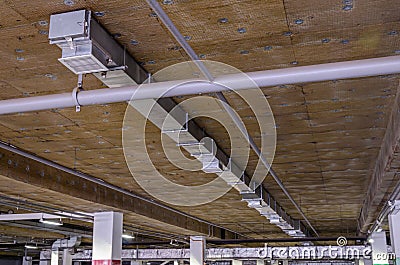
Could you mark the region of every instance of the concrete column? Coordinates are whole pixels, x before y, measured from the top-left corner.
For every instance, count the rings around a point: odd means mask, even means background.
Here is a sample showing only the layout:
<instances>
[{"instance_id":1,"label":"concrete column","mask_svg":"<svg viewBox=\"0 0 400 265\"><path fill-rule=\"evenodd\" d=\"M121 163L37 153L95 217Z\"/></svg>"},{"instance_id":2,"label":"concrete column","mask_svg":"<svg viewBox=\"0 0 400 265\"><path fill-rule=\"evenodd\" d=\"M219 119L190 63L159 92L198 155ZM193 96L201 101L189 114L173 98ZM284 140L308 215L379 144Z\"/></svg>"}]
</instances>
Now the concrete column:
<instances>
[{"instance_id":1,"label":"concrete column","mask_svg":"<svg viewBox=\"0 0 400 265\"><path fill-rule=\"evenodd\" d=\"M400 205L400 201L395 201L394 209L391 214L389 214L388 218L389 222L390 232L391 245L394 253L395 253L396 257L396 265L400 265L400 210L399 212Z\"/></svg>"},{"instance_id":2,"label":"concrete column","mask_svg":"<svg viewBox=\"0 0 400 265\"><path fill-rule=\"evenodd\" d=\"M23 259L22 265L32 265L32 257L26 256L24 256Z\"/></svg>"},{"instance_id":3,"label":"concrete column","mask_svg":"<svg viewBox=\"0 0 400 265\"><path fill-rule=\"evenodd\" d=\"M46 259L48 259L48 258L45 254L45 252L41 251L40 254L40 260L39 265L51 265L51 261Z\"/></svg>"},{"instance_id":4,"label":"concrete column","mask_svg":"<svg viewBox=\"0 0 400 265\"><path fill-rule=\"evenodd\" d=\"M92 265L121 265L123 220L123 216L122 213L114 212L103 212L99 213L95 213L94 217L93 240Z\"/></svg>"},{"instance_id":5,"label":"concrete column","mask_svg":"<svg viewBox=\"0 0 400 265\"><path fill-rule=\"evenodd\" d=\"M204 265L205 263L205 250L206 246L205 237L203 236L191 236L190 239L190 265Z\"/></svg>"},{"instance_id":6,"label":"concrete column","mask_svg":"<svg viewBox=\"0 0 400 265\"><path fill-rule=\"evenodd\" d=\"M257 260L256 263L256 265L265 265L265 264L264 260ZM286 263L286 265L287 265L287 264Z\"/></svg>"},{"instance_id":7,"label":"concrete column","mask_svg":"<svg viewBox=\"0 0 400 265\"><path fill-rule=\"evenodd\" d=\"M355 261L355 265L366 265L364 263L364 259L362 258L358 259L359 260L356 259Z\"/></svg>"},{"instance_id":8,"label":"concrete column","mask_svg":"<svg viewBox=\"0 0 400 265\"><path fill-rule=\"evenodd\" d=\"M70 249L64 249L63 252L62 265L72 265L72 256L70 252Z\"/></svg>"},{"instance_id":9,"label":"concrete column","mask_svg":"<svg viewBox=\"0 0 400 265\"><path fill-rule=\"evenodd\" d=\"M382 232L373 232L370 236L369 241L371 245L372 251L372 257L373 265L387 265L389 264L388 260L388 256L386 239L386 235L385 231L380 231Z\"/></svg>"},{"instance_id":10,"label":"concrete column","mask_svg":"<svg viewBox=\"0 0 400 265\"><path fill-rule=\"evenodd\" d=\"M52 249L51 256L51 265L60 265L60 261L59 256L60 258L60 252L57 247L57 249Z\"/></svg>"},{"instance_id":11,"label":"concrete column","mask_svg":"<svg viewBox=\"0 0 400 265\"><path fill-rule=\"evenodd\" d=\"M242 260L232 260L232 265L242 265L243 261L242 263Z\"/></svg>"}]
</instances>

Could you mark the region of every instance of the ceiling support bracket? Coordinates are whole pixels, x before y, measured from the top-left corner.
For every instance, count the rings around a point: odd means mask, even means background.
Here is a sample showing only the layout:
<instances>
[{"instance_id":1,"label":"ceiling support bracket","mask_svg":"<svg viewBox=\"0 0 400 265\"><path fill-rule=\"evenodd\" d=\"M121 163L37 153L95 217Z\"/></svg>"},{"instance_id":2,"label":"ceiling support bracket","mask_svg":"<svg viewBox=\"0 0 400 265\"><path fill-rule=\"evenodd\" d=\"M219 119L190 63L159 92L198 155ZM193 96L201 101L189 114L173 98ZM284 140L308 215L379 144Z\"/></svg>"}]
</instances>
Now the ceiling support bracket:
<instances>
[{"instance_id":1,"label":"ceiling support bracket","mask_svg":"<svg viewBox=\"0 0 400 265\"><path fill-rule=\"evenodd\" d=\"M78 93L83 90L83 76L82 74L78 74L78 78L77 87L74 88L72 92L72 97L75 104L75 108L76 112L80 112L81 106L78 100Z\"/></svg>"}]
</instances>

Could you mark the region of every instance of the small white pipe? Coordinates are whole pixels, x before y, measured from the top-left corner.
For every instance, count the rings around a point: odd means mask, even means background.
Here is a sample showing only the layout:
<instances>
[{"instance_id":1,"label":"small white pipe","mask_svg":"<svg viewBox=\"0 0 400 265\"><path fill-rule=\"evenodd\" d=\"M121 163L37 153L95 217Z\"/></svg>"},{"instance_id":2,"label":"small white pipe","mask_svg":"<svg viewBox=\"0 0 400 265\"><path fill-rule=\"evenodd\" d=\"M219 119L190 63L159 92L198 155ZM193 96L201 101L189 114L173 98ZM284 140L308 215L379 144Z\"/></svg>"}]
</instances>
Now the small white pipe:
<instances>
[{"instance_id":1,"label":"small white pipe","mask_svg":"<svg viewBox=\"0 0 400 265\"><path fill-rule=\"evenodd\" d=\"M157 0L145 0L148 4L154 11L158 17L168 29L171 34L173 35L176 40L182 47L189 56L208 80L213 80L214 78L200 59L196 53L192 48L187 42L184 37L177 28L165 12Z\"/></svg>"},{"instance_id":2,"label":"small white pipe","mask_svg":"<svg viewBox=\"0 0 400 265\"><path fill-rule=\"evenodd\" d=\"M11 221L30 220L50 219L55 219L66 218L63 216L55 215L51 214L41 213L28 213L26 214L1 214L0 217L0 221Z\"/></svg>"},{"instance_id":3,"label":"small white pipe","mask_svg":"<svg viewBox=\"0 0 400 265\"><path fill-rule=\"evenodd\" d=\"M364 77L400 73L400 56L392 56L377 58L316 65L254 72L246 73L259 87L267 87L280 85L343 79ZM198 80L189 80L171 81L139 85L120 88L104 89L82 91L78 93L77 98L81 106L112 103L128 101L132 99L145 99L178 96L205 93L211 93L225 91L230 87L231 90L238 90L249 89L248 84L242 74L233 74L217 77L213 82ZM60 94L32 97L4 100L0 101L0 114L19 113L60 108L74 107L75 103L71 93ZM214 85L220 83L225 86Z\"/></svg>"}]
</instances>

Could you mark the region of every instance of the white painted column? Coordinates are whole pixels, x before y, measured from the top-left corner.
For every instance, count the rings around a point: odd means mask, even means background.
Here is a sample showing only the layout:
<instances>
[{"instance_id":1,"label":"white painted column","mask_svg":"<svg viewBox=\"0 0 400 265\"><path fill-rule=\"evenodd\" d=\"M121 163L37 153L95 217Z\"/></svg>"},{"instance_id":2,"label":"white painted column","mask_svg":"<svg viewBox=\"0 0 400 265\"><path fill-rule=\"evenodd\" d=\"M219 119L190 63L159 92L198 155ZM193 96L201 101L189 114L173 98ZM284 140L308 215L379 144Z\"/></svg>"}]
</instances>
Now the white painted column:
<instances>
[{"instance_id":1,"label":"white painted column","mask_svg":"<svg viewBox=\"0 0 400 265\"><path fill-rule=\"evenodd\" d=\"M264 260L257 260L256 263L256 265L265 265L265 264ZM286 265L287 265L287 264L286 263Z\"/></svg>"},{"instance_id":2,"label":"white painted column","mask_svg":"<svg viewBox=\"0 0 400 265\"><path fill-rule=\"evenodd\" d=\"M205 250L206 246L205 237L203 236L191 236L190 239L190 265L204 265L205 263Z\"/></svg>"},{"instance_id":3,"label":"white painted column","mask_svg":"<svg viewBox=\"0 0 400 265\"><path fill-rule=\"evenodd\" d=\"M242 265L243 263L243 261L238 259L234 259L233 261L232 259L232 265Z\"/></svg>"},{"instance_id":4,"label":"white painted column","mask_svg":"<svg viewBox=\"0 0 400 265\"><path fill-rule=\"evenodd\" d=\"M386 239L386 235L385 231L380 231L382 232L373 232L370 236L369 241L371 245L372 251L372 257L373 265L387 265L389 264L388 259L387 244Z\"/></svg>"},{"instance_id":5,"label":"white painted column","mask_svg":"<svg viewBox=\"0 0 400 265\"><path fill-rule=\"evenodd\" d=\"M356 259L355 261L355 265L365 265L364 260L364 258L359 258L361 259Z\"/></svg>"},{"instance_id":6,"label":"white painted column","mask_svg":"<svg viewBox=\"0 0 400 265\"><path fill-rule=\"evenodd\" d=\"M123 214L116 212L102 212L100 213L95 213L94 217L93 240L92 265L121 265L122 243L123 219Z\"/></svg>"},{"instance_id":7,"label":"white painted column","mask_svg":"<svg viewBox=\"0 0 400 265\"><path fill-rule=\"evenodd\" d=\"M59 265L60 263L60 258L59 260L60 252L58 249L58 248L56 249L52 249L51 254L51 265Z\"/></svg>"},{"instance_id":8,"label":"white painted column","mask_svg":"<svg viewBox=\"0 0 400 265\"><path fill-rule=\"evenodd\" d=\"M48 259L48 258L45 254L44 250L43 252L42 250L40 253L40 260L39 265L51 265L51 261L46 259Z\"/></svg>"},{"instance_id":9,"label":"white painted column","mask_svg":"<svg viewBox=\"0 0 400 265\"><path fill-rule=\"evenodd\" d=\"M243 264L242 260L232 260L232 265L242 265Z\"/></svg>"},{"instance_id":10,"label":"white painted column","mask_svg":"<svg viewBox=\"0 0 400 265\"><path fill-rule=\"evenodd\" d=\"M63 250L62 265L72 265L72 257L70 251L70 249L65 249Z\"/></svg>"},{"instance_id":11,"label":"white painted column","mask_svg":"<svg viewBox=\"0 0 400 265\"><path fill-rule=\"evenodd\" d=\"M26 256L24 256L23 259L22 265L32 265L32 257Z\"/></svg>"},{"instance_id":12,"label":"white painted column","mask_svg":"<svg viewBox=\"0 0 400 265\"><path fill-rule=\"evenodd\" d=\"M400 265L400 201L397 199L394 203L394 207L393 211L389 214L388 218L390 230L390 236L392 249L396 256L396 265Z\"/></svg>"}]
</instances>

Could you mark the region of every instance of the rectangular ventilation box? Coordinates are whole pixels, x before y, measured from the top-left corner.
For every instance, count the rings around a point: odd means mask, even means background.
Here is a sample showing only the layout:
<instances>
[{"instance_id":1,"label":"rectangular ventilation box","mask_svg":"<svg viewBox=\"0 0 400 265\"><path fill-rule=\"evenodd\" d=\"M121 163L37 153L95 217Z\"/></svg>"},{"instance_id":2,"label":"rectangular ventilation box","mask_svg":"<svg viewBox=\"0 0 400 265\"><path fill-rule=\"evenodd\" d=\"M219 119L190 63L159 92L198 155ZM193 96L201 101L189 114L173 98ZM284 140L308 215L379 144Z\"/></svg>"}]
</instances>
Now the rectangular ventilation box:
<instances>
[{"instance_id":1,"label":"rectangular ventilation box","mask_svg":"<svg viewBox=\"0 0 400 265\"><path fill-rule=\"evenodd\" d=\"M108 53L103 46L107 47L107 41L112 42L114 41L100 26L96 21L91 18L91 12L86 10L80 10L66 13L52 15L50 18L50 22L49 39L51 44L57 44L62 50L62 58L59 58L59 61L76 74L82 74L108 71L112 63L112 55Z\"/></svg>"},{"instance_id":2,"label":"rectangular ventilation box","mask_svg":"<svg viewBox=\"0 0 400 265\"><path fill-rule=\"evenodd\" d=\"M136 63L132 57L128 55L123 47L113 38L111 34L98 23L92 16L92 12L88 10L78 10L76 11L51 15L50 19L49 40L50 44L55 44L62 49L62 57L58 60L76 74L97 73L115 71L119 71L118 75L114 75L113 82L123 81L125 85L132 77L135 83L142 83L147 77L146 72Z\"/></svg>"}]
</instances>

